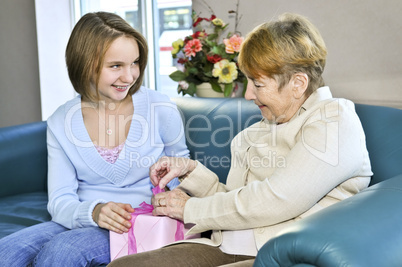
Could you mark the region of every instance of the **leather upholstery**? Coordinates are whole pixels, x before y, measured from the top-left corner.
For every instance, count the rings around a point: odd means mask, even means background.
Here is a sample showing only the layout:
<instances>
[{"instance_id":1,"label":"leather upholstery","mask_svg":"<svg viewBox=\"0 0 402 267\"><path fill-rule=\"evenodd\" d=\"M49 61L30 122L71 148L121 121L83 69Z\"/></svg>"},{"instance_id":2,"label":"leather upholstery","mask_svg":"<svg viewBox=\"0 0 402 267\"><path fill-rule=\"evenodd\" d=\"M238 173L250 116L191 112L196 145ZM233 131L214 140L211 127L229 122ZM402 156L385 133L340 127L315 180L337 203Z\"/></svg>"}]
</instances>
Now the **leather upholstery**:
<instances>
[{"instance_id":1,"label":"leather upholstery","mask_svg":"<svg viewBox=\"0 0 402 267\"><path fill-rule=\"evenodd\" d=\"M46 122L41 122L2 128L0 130L0 164L1 176L0 197L22 193L34 192L39 191L46 192L47 166L46 130Z\"/></svg>"},{"instance_id":2,"label":"leather upholstery","mask_svg":"<svg viewBox=\"0 0 402 267\"><path fill-rule=\"evenodd\" d=\"M0 238L28 226L42 222L49 221L50 217L46 209L47 201L47 194L46 190L47 178L47 159L46 136L46 122L36 122L27 124L3 128L0 129L0 178L1 182L0 191Z\"/></svg>"},{"instance_id":3,"label":"leather upholstery","mask_svg":"<svg viewBox=\"0 0 402 267\"><path fill-rule=\"evenodd\" d=\"M366 136L367 147L369 154L374 175L372 177L371 184L375 184L402 173L402 110L387 107L356 104L356 111L362 123Z\"/></svg>"},{"instance_id":4,"label":"leather upholstery","mask_svg":"<svg viewBox=\"0 0 402 267\"><path fill-rule=\"evenodd\" d=\"M271 267L282 266L297 266L301 263L311 266L328 267L337 267L342 266L349 267L391 267L402 266L402 256L402 174L372 186L356 195L297 222L283 232L277 237L267 242L260 250L254 265Z\"/></svg>"},{"instance_id":5,"label":"leather upholstery","mask_svg":"<svg viewBox=\"0 0 402 267\"><path fill-rule=\"evenodd\" d=\"M195 98L182 97L180 98L173 98L182 114L185 130L187 145L190 151L191 158L199 161L217 174L221 182L225 183L228 172L230 168L230 142L236 134L245 128L258 121L262 118L259 108L253 102L247 101L243 98Z\"/></svg>"}]
</instances>

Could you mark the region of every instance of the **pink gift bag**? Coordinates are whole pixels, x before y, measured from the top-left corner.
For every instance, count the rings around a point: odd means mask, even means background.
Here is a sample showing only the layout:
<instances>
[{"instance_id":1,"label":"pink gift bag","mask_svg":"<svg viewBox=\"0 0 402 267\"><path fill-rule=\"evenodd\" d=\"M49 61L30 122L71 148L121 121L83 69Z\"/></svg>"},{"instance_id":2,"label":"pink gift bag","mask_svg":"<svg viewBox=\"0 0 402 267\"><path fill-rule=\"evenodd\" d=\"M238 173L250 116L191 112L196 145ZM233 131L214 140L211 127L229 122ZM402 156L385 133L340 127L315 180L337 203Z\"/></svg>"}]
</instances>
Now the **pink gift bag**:
<instances>
[{"instance_id":1,"label":"pink gift bag","mask_svg":"<svg viewBox=\"0 0 402 267\"><path fill-rule=\"evenodd\" d=\"M165 216L153 216L152 214L153 206L146 203L142 202L132 215L131 221L132 225L128 233L119 234L112 231L110 231L110 248L111 260L113 260L126 255L148 251L160 248L170 243L181 240L201 237L200 234L185 235L191 226L186 225L182 222ZM153 193L158 193L159 186L153 189Z\"/></svg>"}]
</instances>

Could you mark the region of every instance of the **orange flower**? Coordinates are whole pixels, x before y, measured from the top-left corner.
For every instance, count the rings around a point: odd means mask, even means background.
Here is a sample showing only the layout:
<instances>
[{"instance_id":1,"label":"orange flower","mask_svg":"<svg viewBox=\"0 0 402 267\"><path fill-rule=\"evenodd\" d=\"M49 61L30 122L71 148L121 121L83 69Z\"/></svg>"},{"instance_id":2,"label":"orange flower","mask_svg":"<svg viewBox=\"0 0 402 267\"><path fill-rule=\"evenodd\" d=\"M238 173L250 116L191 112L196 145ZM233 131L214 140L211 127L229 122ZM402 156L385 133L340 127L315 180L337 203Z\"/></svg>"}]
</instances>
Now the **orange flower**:
<instances>
[{"instance_id":1,"label":"orange flower","mask_svg":"<svg viewBox=\"0 0 402 267\"><path fill-rule=\"evenodd\" d=\"M225 45L225 49L226 53L231 54L232 54L235 52L239 52L240 50L241 43L243 42L244 38L236 35L236 34L234 35L228 39L224 39L223 41Z\"/></svg>"},{"instance_id":2,"label":"orange flower","mask_svg":"<svg viewBox=\"0 0 402 267\"><path fill-rule=\"evenodd\" d=\"M193 56L193 58L196 54L198 52L202 50L202 45L199 39L193 39L188 41L184 48L185 55L188 57Z\"/></svg>"}]
</instances>

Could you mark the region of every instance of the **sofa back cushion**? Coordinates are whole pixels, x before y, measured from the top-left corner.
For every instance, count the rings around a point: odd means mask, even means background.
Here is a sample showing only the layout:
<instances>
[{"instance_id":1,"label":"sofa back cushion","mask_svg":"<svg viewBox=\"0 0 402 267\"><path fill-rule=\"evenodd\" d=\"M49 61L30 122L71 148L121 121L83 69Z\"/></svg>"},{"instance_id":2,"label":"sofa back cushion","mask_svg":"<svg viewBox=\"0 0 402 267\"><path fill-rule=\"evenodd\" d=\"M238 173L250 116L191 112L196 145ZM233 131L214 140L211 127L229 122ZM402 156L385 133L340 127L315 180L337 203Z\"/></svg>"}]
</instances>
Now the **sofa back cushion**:
<instances>
[{"instance_id":1,"label":"sofa back cushion","mask_svg":"<svg viewBox=\"0 0 402 267\"><path fill-rule=\"evenodd\" d=\"M356 104L356 111L362 123L363 128L365 132L367 145L373 173L371 184L372 185L395 176L402 173L402 110L394 108L359 104Z\"/></svg>"},{"instance_id":2,"label":"sofa back cushion","mask_svg":"<svg viewBox=\"0 0 402 267\"><path fill-rule=\"evenodd\" d=\"M252 101L248 101L243 98L217 98L180 97L172 99L177 105L182 114L183 120L185 127L186 142L189 149L191 158L199 161L211 170L217 174L221 182L225 183L228 172L230 168L230 145L231 141L236 134L242 130L258 121L262 119L260 110Z\"/></svg>"},{"instance_id":3,"label":"sofa back cushion","mask_svg":"<svg viewBox=\"0 0 402 267\"><path fill-rule=\"evenodd\" d=\"M46 133L46 122L36 122L27 124L20 125L2 128L0 130L0 177L1 181L0 192L0 197L18 194L40 191L46 192L47 170L47 156Z\"/></svg>"}]
</instances>

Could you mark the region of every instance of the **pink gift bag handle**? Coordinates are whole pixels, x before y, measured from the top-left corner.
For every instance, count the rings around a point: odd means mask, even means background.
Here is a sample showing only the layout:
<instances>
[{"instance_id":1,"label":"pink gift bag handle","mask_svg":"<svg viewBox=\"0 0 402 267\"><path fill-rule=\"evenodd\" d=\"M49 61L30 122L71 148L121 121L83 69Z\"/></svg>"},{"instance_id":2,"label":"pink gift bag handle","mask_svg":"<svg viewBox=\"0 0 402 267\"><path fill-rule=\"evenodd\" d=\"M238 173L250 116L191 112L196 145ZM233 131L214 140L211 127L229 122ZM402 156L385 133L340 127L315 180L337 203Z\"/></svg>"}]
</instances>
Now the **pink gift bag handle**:
<instances>
[{"instance_id":1,"label":"pink gift bag handle","mask_svg":"<svg viewBox=\"0 0 402 267\"><path fill-rule=\"evenodd\" d=\"M135 209L134 213L132 213L131 223L132 227L129 229L128 238L128 254L132 254L137 253L137 248L136 241L134 233L134 226L133 228L136 219L139 214L141 214L152 213L153 209L153 206L144 202L143 201L140 205L140 207L136 208Z\"/></svg>"}]
</instances>

